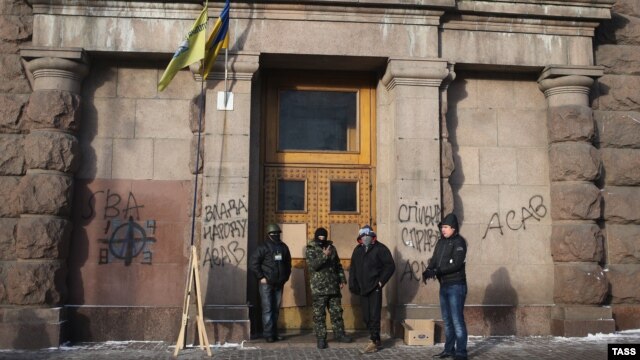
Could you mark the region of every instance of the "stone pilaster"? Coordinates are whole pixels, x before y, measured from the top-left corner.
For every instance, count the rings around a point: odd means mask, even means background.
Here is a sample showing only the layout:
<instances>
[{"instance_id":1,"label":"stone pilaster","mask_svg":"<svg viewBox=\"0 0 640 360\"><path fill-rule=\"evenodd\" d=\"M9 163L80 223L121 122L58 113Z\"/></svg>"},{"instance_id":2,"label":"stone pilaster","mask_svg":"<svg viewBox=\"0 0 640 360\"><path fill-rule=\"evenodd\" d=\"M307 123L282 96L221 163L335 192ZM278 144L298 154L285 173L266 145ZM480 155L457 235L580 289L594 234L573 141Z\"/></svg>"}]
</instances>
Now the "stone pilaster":
<instances>
[{"instance_id":1,"label":"stone pilaster","mask_svg":"<svg viewBox=\"0 0 640 360\"><path fill-rule=\"evenodd\" d=\"M601 218L602 200L600 191L594 183L600 176L600 156L593 144L595 129L592 111L589 105L589 93L594 78L602 75L602 67L591 67L550 66L545 68L538 81L540 88L546 96L548 107L549 160L551 187L551 214L552 222L551 251L555 267L554 300L557 306L552 313L551 330L554 335L567 336L585 336L589 333L614 331L614 323L610 309L601 307L608 293L607 277L600 264L603 260L603 237L596 220Z\"/></svg>"},{"instance_id":2,"label":"stone pilaster","mask_svg":"<svg viewBox=\"0 0 640 360\"><path fill-rule=\"evenodd\" d=\"M443 191L447 191L445 182L452 170L451 145L440 136L446 127L442 125L446 104L442 104L443 96L446 100L446 83L443 87L443 80L447 79L447 84L453 77L452 68L447 61L439 59L390 58L380 84L385 87L379 90L377 144L377 207L379 211L377 222L378 237L393 251L396 264L396 281L389 283L386 293L389 311L395 311L393 321L400 322L415 308L411 305L428 299L428 290L417 281L402 281L402 274L408 267L419 266L425 259L424 248L427 242L437 239L437 224L441 216L441 207L443 203ZM424 239L411 238L411 233L432 234ZM409 209L420 209L421 216L411 216Z\"/></svg>"},{"instance_id":3,"label":"stone pilaster","mask_svg":"<svg viewBox=\"0 0 640 360\"><path fill-rule=\"evenodd\" d=\"M56 346L64 340L63 325L66 319L61 307L66 297L66 260L68 253L72 224L70 220L72 202L74 174L78 168L80 155L76 133L80 122L81 82L89 70L82 49L56 50L37 48L23 48L20 53L32 78L33 91L25 108L25 125L28 131L23 144L26 172L16 188L17 206L20 215L16 228L16 262L7 277L7 297L14 308L6 311L21 313L13 324L17 333L28 330L47 335L38 337L22 336L16 347L41 347Z\"/></svg>"},{"instance_id":4,"label":"stone pilaster","mask_svg":"<svg viewBox=\"0 0 640 360\"><path fill-rule=\"evenodd\" d=\"M259 159L251 156L258 153L258 133L251 133L260 126L251 123L252 119L259 119L253 113L260 110L256 102L259 98L254 92L254 78L259 66L259 54L245 52L229 53L226 84L223 53L219 58L205 83L205 107L202 134L201 152L202 196L198 196L201 200L202 212L200 219L202 230L200 245L201 262L205 264L201 272L206 317L209 334L216 334L216 341L224 342L228 341L237 342L250 338L250 322L248 300L252 298L246 286L248 274L247 267L249 251L249 234L257 234L259 200L257 189L261 188L260 183L249 183L258 180L257 174ZM214 240L211 234L221 222L220 218L212 215L211 208L221 209L233 202L239 211L232 211L224 221L244 224L244 231L231 237ZM225 266L223 256L226 251L233 251L237 258L237 263ZM219 99L219 93L226 90L233 101L227 101L228 107L224 107L224 99ZM193 121L194 137L193 155L195 165L195 151L197 144L197 121Z\"/></svg>"}]
</instances>

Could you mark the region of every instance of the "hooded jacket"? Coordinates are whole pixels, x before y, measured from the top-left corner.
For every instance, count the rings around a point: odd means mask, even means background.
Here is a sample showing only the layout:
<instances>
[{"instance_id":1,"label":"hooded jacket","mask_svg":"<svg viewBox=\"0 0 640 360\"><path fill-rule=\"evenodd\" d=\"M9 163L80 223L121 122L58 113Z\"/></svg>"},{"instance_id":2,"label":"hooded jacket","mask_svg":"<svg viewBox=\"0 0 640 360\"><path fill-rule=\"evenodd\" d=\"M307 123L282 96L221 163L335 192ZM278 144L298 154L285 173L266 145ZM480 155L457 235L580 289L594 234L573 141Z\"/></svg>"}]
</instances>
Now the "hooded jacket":
<instances>
[{"instance_id":1,"label":"hooded jacket","mask_svg":"<svg viewBox=\"0 0 640 360\"><path fill-rule=\"evenodd\" d=\"M367 250L363 244L356 245L351 258L351 265L349 273L349 288L352 293L363 296L367 296L373 291L378 288L380 283L384 286L391 277L395 270L395 264L390 251L385 245L377 241L373 241Z\"/></svg>"},{"instance_id":2,"label":"hooded jacket","mask_svg":"<svg viewBox=\"0 0 640 360\"><path fill-rule=\"evenodd\" d=\"M449 225L455 230L451 237L447 238L441 237L435 247L433 255L429 262L427 268L436 270L438 280L442 284L466 283L466 275L465 268L467 247L466 240L458 233L459 229L458 218L453 214L448 214L438 226Z\"/></svg>"},{"instance_id":3,"label":"hooded jacket","mask_svg":"<svg viewBox=\"0 0 640 360\"><path fill-rule=\"evenodd\" d=\"M284 285L285 282L289 280L291 273L292 264L290 252L288 247L283 241L273 241L268 237L256 250L250 260L249 265L250 270L253 271L258 279L266 278L268 284L280 287Z\"/></svg>"}]
</instances>

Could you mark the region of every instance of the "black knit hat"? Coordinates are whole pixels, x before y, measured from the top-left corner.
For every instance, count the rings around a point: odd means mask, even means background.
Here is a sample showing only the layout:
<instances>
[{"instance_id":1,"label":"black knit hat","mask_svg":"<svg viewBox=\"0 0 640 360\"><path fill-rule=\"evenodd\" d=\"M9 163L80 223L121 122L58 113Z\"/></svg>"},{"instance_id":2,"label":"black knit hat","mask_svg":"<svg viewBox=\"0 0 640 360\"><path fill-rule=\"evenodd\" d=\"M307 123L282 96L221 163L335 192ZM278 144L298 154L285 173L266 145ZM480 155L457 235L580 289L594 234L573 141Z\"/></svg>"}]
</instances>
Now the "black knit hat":
<instances>
[{"instance_id":1,"label":"black knit hat","mask_svg":"<svg viewBox=\"0 0 640 360\"><path fill-rule=\"evenodd\" d=\"M319 227L321 228L316 229L314 236L314 239L319 239L320 236L324 236L325 240L326 240L328 236L328 232L325 228Z\"/></svg>"}]
</instances>

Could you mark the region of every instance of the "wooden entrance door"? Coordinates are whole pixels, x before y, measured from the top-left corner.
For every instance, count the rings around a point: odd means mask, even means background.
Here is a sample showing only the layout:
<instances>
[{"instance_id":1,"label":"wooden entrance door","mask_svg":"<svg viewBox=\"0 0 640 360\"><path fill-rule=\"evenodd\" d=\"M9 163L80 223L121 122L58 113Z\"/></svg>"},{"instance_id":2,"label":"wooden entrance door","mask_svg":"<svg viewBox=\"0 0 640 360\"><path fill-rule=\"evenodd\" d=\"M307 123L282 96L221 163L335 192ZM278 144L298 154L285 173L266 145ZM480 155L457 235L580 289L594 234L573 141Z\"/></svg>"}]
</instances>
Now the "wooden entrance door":
<instances>
[{"instance_id":1,"label":"wooden entrance door","mask_svg":"<svg viewBox=\"0 0 640 360\"><path fill-rule=\"evenodd\" d=\"M291 249L294 267L291 279L285 287L279 327L289 329L311 329L313 325L309 284L309 275L304 257L305 247L318 227L325 227L338 252L348 276L351 254L356 244L357 230L364 224L372 224L375 208L373 167L375 162L373 154L374 132L373 123L374 93L369 76L347 76L340 74L317 74L286 72L273 72L267 76L264 175L264 223L278 223L283 231L283 239ZM352 298L346 286L342 291L345 323L347 328L362 328L357 309L357 299Z\"/></svg>"}]
</instances>

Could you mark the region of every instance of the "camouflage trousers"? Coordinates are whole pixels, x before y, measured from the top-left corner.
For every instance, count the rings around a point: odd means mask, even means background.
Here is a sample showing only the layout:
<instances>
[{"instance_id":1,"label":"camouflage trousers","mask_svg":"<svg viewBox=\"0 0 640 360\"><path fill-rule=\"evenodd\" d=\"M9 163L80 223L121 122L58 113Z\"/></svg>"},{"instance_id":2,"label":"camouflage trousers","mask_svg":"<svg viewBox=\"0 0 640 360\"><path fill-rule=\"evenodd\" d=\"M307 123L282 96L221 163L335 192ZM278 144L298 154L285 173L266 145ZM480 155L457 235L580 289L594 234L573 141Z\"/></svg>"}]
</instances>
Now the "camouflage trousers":
<instances>
[{"instance_id":1,"label":"camouflage trousers","mask_svg":"<svg viewBox=\"0 0 640 360\"><path fill-rule=\"evenodd\" d=\"M343 310L341 304L341 294L337 294L333 295L319 295L313 296L313 310L314 330L318 339L326 339L327 332L326 325L326 309L328 309L334 334L344 334Z\"/></svg>"}]
</instances>

